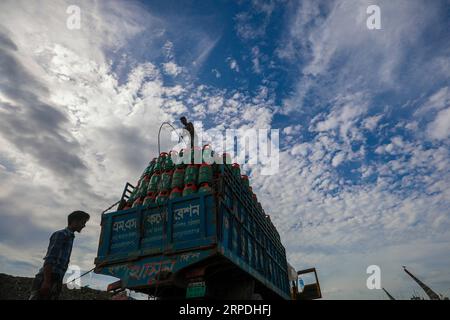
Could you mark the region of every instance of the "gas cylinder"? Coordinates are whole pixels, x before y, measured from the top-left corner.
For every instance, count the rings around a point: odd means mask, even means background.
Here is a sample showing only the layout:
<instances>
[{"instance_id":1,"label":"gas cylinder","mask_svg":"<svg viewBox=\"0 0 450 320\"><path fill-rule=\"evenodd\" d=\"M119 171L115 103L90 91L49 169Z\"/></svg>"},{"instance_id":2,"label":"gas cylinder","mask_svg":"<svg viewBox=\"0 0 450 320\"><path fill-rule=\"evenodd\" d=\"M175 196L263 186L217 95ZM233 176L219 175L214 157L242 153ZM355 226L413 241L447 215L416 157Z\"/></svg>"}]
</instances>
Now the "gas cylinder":
<instances>
[{"instance_id":1,"label":"gas cylinder","mask_svg":"<svg viewBox=\"0 0 450 320\"><path fill-rule=\"evenodd\" d=\"M158 190L158 186L161 176L159 172L155 172L152 176L148 185L147 191L157 192Z\"/></svg>"},{"instance_id":2,"label":"gas cylinder","mask_svg":"<svg viewBox=\"0 0 450 320\"><path fill-rule=\"evenodd\" d=\"M159 185L158 191L170 191L171 189L171 183L173 171L169 171L167 172L162 173L161 178Z\"/></svg>"},{"instance_id":3,"label":"gas cylinder","mask_svg":"<svg viewBox=\"0 0 450 320\"><path fill-rule=\"evenodd\" d=\"M233 163L232 166L232 170L233 174L237 177L240 177L240 165L236 163Z\"/></svg>"},{"instance_id":4,"label":"gas cylinder","mask_svg":"<svg viewBox=\"0 0 450 320\"><path fill-rule=\"evenodd\" d=\"M187 184L197 184L198 170L198 166L196 165L190 164L192 165L188 165L187 169L185 171L184 183Z\"/></svg>"},{"instance_id":5,"label":"gas cylinder","mask_svg":"<svg viewBox=\"0 0 450 320\"><path fill-rule=\"evenodd\" d=\"M155 202L159 205L162 205L166 203L168 199L169 195L169 191L161 191L156 198Z\"/></svg>"},{"instance_id":6,"label":"gas cylinder","mask_svg":"<svg viewBox=\"0 0 450 320\"><path fill-rule=\"evenodd\" d=\"M182 197L183 190L181 188L177 187L176 187L174 188L173 188L170 194L169 199L174 199Z\"/></svg>"},{"instance_id":7,"label":"gas cylinder","mask_svg":"<svg viewBox=\"0 0 450 320\"><path fill-rule=\"evenodd\" d=\"M214 151L209 144L207 144L203 146L202 151L202 159L203 163L211 164L211 166L214 162L215 158L214 159L215 154Z\"/></svg>"},{"instance_id":8,"label":"gas cylinder","mask_svg":"<svg viewBox=\"0 0 450 320\"><path fill-rule=\"evenodd\" d=\"M150 176L146 175L143 179L139 187L139 189L136 196L142 197L143 199L147 193L148 186L150 181Z\"/></svg>"},{"instance_id":9,"label":"gas cylinder","mask_svg":"<svg viewBox=\"0 0 450 320\"><path fill-rule=\"evenodd\" d=\"M184 178L185 170L182 168L176 168L173 174L172 179L171 187L172 189L177 187L179 188L183 188L184 184Z\"/></svg>"},{"instance_id":10,"label":"gas cylinder","mask_svg":"<svg viewBox=\"0 0 450 320\"><path fill-rule=\"evenodd\" d=\"M197 191L200 193L212 193L212 189L210 185L208 184L210 183L202 183L200 186L199 190Z\"/></svg>"},{"instance_id":11,"label":"gas cylinder","mask_svg":"<svg viewBox=\"0 0 450 320\"><path fill-rule=\"evenodd\" d=\"M248 190L250 186L249 181L249 179L247 175L241 175L241 181L243 185L245 188L245 190Z\"/></svg>"},{"instance_id":12,"label":"gas cylinder","mask_svg":"<svg viewBox=\"0 0 450 320\"><path fill-rule=\"evenodd\" d=\"M154 171L156 172L160 172L164 170L165 161L167 156L167 154L166 152L162 152L159 156L155 165Z\"/></svg>"},{"instance_id":13,"label":"gas cylinder","mask_svg":"<svg viewBox=\"0 0 450 320\"><path fill-rule=\"evenodd\" d=\"M213 174L212 166L208 164L202 164L199 169L198 184L207 183L212 184Z\"/></svg>"},{"instance_id":14,"label":"gas cylinder","mask_svg":"<svg viewBox=\"0 0 450 320\"><path fill-rule=\"evenodd\" d=\"M143 205L146 206L155 202L156 194L155 192L150 191L144 199L143 201Z\"/></svg>"},{"instance_id":15,"label":"gas cylinder","mask_svg":"<svg viewBox=\"0 0 450 320\"><path fill-rule=\"evenodd\" d=\"M164 171L172 171L175 167L175 166L172 159L171 155L169 155L168 157L167 155L164 165Z\"/></svg>"},{"instance_id":16,"label":"gas cylinder","mask_svg":"<svg viewBox=\"0 0 450 320\"><path fill-rule=\"evenodd\" d=\"M143 202L141 198L139 196L134 202L132 206L132 208L134 208L142 205Z\"/></svg>"},{"instance_id":17,"label":"gas cylinder","mask_svg":"<svg viewBox=\"0 0 450 320\"><path fill-rule=\"evenodd\" d=\"M182 192L183 197L186 196L193 194L197 192L197 188L195 184L189 183L187 184L186 184L183 190L183 194Z\"/></svg>"}]
</instances>

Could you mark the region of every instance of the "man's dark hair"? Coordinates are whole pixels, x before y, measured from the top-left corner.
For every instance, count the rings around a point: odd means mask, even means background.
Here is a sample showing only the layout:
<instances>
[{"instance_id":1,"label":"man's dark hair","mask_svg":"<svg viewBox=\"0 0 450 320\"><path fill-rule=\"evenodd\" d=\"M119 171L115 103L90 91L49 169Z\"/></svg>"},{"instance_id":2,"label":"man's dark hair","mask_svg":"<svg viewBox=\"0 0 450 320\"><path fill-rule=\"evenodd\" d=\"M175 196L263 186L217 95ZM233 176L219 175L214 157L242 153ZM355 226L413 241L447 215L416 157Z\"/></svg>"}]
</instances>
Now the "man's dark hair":
<instances>
[{"instance_id":1,"label":"man's dark hair","mask_svg":"<svg viewBox=\"0 0 450 320\"><path fill-rule=\"evenodd\" d=\"M186 120L187 121L186 117L184 116L183 115L180 119L180 121Z\"/></svg>"},{"instance_id":2,"label":"man's dark hair","mask_svg":"<svg viewBox=\"0 0 450 320\"><path fill-rule=\"evenodd\" d=\"M90 216L89 214L83 211L74 211L68 215L68 224L70 225L72 222L77 221L85 221L89 220Z\"/></svg>"}]
</instances>

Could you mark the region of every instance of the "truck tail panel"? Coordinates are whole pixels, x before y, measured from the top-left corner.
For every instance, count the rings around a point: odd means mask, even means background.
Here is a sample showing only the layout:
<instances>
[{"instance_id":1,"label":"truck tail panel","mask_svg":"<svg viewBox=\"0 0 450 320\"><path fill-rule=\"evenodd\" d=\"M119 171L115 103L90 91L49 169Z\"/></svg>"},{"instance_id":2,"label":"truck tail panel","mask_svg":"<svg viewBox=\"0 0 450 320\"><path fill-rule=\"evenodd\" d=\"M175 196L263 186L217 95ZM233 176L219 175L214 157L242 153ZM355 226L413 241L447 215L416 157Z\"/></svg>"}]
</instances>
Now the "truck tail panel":
<instances>
[{"instance_id":1,"label":"truck tail panel","mask_svg":"<svg viewBox=\"0 0 450 320\"><path fill-rule=\"evenodd\" d=\"M152 205L148 207L141 207L110 213L102 217L102 233L96 262L104 264L128 260L132 257L139 257L158 254L170 254L200 247L213 246L216 242L216 214L214 196L210 194L196 194L191 196L169 201L168 205L162 206Z\"/></svg>"}]
</instances>

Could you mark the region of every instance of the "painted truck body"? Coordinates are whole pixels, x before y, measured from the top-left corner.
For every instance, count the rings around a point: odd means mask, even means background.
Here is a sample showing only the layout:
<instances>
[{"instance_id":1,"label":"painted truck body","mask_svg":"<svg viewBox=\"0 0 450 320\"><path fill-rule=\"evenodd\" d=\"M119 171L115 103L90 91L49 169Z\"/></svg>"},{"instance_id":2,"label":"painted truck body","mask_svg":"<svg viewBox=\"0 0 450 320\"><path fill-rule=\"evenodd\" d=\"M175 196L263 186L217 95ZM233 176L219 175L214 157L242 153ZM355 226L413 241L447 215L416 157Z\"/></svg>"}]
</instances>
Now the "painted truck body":
<instances>
[{"instance_id":1,"label":"painted truck body","mask_svg":"<svg viewBox=\"0 0 450 320\"><path fill-rule=\"evenodd\" d=\"M192 296L202 296L215 298L248 299L255 298L273 299L277 298L290 299L290 288L285 249L281 243L279 235L272 223L257 207L250 194L227 166L221 166L219 175L214 179L214 193L199 193L169 201L163 206L152 204L121 211L107 213L102 216L101 231L95 273L119 277L121 287L150 294L162 298L185 298L188 287ZM204 292L195 295L195 286L199 285Z\"/></svg>"}]
</instances>

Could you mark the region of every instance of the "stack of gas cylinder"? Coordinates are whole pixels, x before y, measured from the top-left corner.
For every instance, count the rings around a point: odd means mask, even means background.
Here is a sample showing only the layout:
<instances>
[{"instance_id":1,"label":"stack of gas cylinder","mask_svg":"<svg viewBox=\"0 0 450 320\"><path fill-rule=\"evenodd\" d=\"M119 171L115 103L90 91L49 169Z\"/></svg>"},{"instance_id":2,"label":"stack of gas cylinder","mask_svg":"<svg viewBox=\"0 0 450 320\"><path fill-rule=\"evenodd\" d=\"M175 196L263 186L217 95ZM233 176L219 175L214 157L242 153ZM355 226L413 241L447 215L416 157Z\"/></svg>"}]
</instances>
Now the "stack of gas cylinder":
<instances>
[{"instance_id":1,"label":"stack of gas cylinder","mask_svg":"<svg viewBox=\"0 0 450 320\"><path fill-rule=\"evenodd\" d=\"M216 163L223 163L230 166L232 172L244 186L247 191L252 195L253 199L262 213L264 212L250 186L248 176L241 175L239 163L230 165L230 156L226 153L222 154L222 162L215 158L215 164L211 164L210 157L207 162L205 154L213 157L217 158L219 154L215 154L207 144L204 148L182 149L178 155L174 150L169 153L163 152L156 158L152 159L140 178L129 198L121 210L125 210L139 206L153 204L164 205L168 200L186 196L196 193L209 192L213 192L213 179L219 173L220 165ZM196 164L186 164L180 161L182 157L190 152L190 159L194 159L198 161L184 161L188 163L198 163ZM196 157L200 155L200 161ZM210 152L205 153L205 150Z\"/></svg>"}]
</instances>

